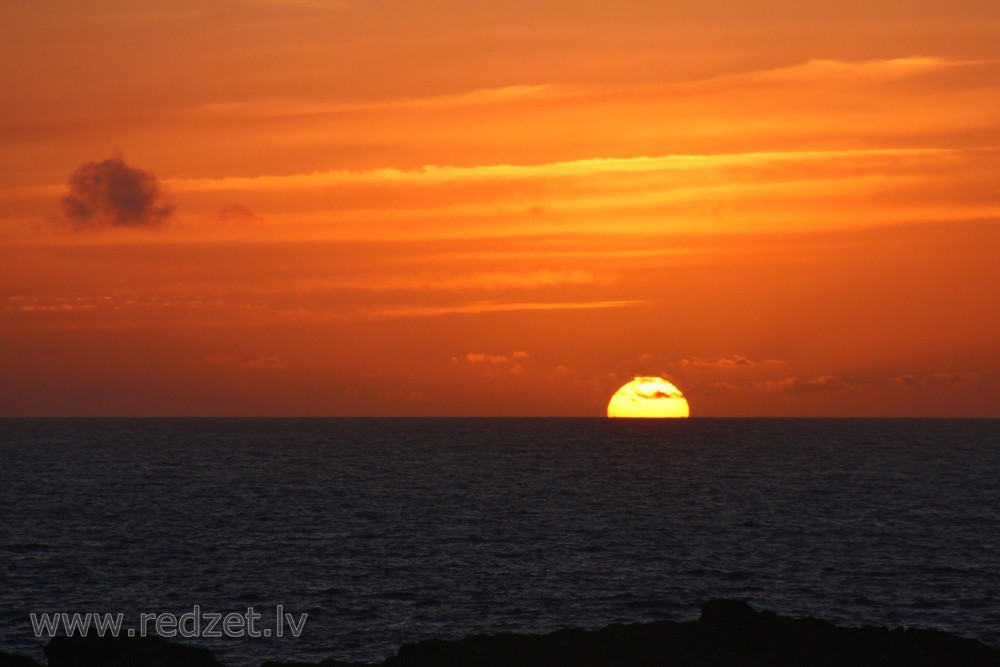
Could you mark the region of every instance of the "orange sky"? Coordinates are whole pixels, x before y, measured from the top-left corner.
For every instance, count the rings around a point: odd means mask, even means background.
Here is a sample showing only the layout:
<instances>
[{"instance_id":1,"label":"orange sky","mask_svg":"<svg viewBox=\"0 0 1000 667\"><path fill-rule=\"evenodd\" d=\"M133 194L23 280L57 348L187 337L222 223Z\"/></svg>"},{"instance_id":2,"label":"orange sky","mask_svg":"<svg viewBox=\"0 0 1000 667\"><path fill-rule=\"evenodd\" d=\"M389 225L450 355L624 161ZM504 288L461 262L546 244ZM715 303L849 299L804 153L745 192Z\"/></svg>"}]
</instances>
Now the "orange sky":
<instances>
[{"instance_id":1,"label":"orange sky","mask_svg":"<svg viewBox=\"0 0 1000 667\"><path fill-rule=\"evenodd\" d=\"M218 2L19 0L0 4L0 415L603 415L611 393L636 375L664 375L685 392L694 416L1000 416L1000 46L1000 6L993 0L917 0L906 3L807 0L695 1L226 0Z\"/></svg>"}]
</instances>

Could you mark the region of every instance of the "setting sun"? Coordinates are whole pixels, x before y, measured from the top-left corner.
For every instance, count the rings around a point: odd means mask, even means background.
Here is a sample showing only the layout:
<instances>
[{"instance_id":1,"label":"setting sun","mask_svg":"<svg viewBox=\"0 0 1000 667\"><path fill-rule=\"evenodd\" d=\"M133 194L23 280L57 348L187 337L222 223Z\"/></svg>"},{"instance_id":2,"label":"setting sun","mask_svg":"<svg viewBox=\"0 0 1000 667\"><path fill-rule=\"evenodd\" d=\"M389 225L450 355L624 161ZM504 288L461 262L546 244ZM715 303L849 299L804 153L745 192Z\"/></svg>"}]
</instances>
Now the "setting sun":
<instances>
[{"instance_id":1,"label":"setting sun","mask_svg":"<svg viewBox=\"0 0 1000 667\"><path fill-rule=\"evenodd\" d=\"M608 417L641 418L685 418L690 416L689 405L682 392L671 383L661 377L635 377L635 379L619 388L610 400L607 409Z\"/></svg>"}]
</instances>

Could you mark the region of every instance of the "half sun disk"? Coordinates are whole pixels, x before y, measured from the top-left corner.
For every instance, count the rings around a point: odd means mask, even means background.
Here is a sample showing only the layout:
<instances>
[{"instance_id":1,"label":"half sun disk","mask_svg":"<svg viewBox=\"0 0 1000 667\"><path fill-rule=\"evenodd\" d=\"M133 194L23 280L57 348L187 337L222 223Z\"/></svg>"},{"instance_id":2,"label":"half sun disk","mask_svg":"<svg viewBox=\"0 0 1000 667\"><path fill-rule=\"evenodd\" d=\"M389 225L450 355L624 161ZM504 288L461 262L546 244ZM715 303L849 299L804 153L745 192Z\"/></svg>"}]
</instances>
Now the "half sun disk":
<instances>
[{"instance_id":1,"label":"half sun disk","mask_svg":"<svg viewBox=\"0 0 1000 667\"><path fill-rule=\"evenodd\" d=\"M612 396L607 408L607 417L646 418L685 418L690 416L689 405L682 392L670 382L660 377L638 377L624 385Z\"/></svg>"}]
</instances>

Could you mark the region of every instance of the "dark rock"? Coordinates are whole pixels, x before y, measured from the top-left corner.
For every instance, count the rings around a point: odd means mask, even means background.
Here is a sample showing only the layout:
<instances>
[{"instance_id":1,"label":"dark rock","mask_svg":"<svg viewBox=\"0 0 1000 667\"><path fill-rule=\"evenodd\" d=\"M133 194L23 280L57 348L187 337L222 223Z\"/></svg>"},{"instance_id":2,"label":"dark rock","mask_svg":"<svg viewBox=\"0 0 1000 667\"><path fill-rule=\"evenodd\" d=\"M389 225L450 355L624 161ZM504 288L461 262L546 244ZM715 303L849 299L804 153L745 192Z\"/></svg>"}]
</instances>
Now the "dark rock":
<instances>
[{"instance_id":1,"label":"dark rock","mask_svg":"<svg viewBox=\"0 0 1000 667\"><path fill-rule=\"evenodd\" d=\"M36 661L24 656L0 651L0 667L43 667Z\"/></svg>"},{"instance_id":2,"label":"dark rock","mask_svg":"<svg viewBox=\"0 0 1000 667\"><path fill-rule=\"evenodd\" d=\"M1000 652L974 640L964 639L942 632L923 630L889 630L882 628L841 628L815 618L795 619L755 611L743 601L713 600L704 603L700 620L686 623L657 622L610 626L594 631L563 630L545 635L511 635L477 636L451 642L434 639L403 646L396 656L385 662L386 667L497 667L515 665L522 667L576 666L583 667L1000 667Z\"/></svg>"},{"instance_id":3,"label":"dark rock","mask_svg":"<svg viewBox=\"0 0 1000 667\"><path fill-rule=\"evenodd\" d=\"M318 663L313 663L297 661L269 661L262 663L261 667L379 667L379 664L353 662L330 659L325 659Z\"/></svg>"},{"instance_id":4,"label":"dark rock","mask_svg":"<svg viewBox=\"0 0 1000 667\"><path fill-rule=\"evenodd\" d=\"M723 599L712 599L702 604L700 622L714 624L732 624L753 622L757 614L746 601Z\"/></svg>"},{"instance_id":5,"label":"dark rock","mask_svg":"<svg viewBox=\"0 0 1000 667\"><path fill-rule=\"evenodd\" d=\"M75 636L71 637L59 636L52 638L44 649L48 661L48 667L221 667L208 649L187 646L166 641L157 637L98 637L93 635L85 637Z\"/></svg>"}]
</instances>

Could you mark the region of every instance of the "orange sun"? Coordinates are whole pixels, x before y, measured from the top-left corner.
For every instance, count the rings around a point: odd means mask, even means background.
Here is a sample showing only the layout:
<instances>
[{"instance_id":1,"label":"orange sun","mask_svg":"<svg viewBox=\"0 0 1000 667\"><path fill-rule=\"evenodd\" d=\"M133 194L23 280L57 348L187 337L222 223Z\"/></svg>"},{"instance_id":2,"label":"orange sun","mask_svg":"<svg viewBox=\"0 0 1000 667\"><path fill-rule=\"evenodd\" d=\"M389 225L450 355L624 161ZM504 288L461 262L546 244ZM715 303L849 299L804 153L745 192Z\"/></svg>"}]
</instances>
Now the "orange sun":
<instances>
[{"instance_id":1,"label":"orange sun","mask_svg":"<svg viewBox=\"0 0 1000 667\"><path fill-rule=\"evenodd\" d=\"M689 406L681 391L665 379L658 377L635 377L635 379L622 386L610 399L607 409L607 417L648 418L685 418L690 416Z\"/></svg>"}]
</instances>

